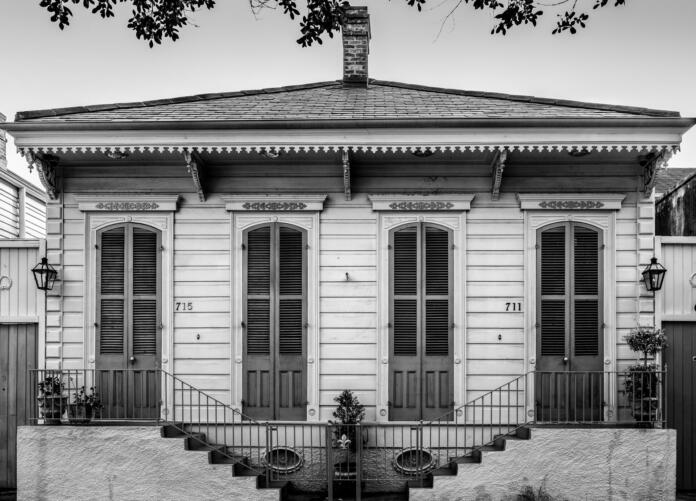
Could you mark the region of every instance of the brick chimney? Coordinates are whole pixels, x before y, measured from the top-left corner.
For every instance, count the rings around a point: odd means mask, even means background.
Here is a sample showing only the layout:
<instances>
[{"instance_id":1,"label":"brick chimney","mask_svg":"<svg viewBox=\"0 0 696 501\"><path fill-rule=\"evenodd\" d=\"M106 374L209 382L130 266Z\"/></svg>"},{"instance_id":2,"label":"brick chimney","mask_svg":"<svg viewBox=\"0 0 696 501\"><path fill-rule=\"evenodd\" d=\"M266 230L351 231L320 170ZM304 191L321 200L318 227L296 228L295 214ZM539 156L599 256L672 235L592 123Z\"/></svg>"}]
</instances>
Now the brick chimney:
<instances>
[{"instance_id":1,"label":"brick chimney","mask_svg":"<svg viewBox=\"0 0 696 501\"><path fill-rule=\"evenodd\" d=\"M370 27L368 10L366 6L357 6L359 7L347 6L344 12L344 19L342 29L343 51L343 81L347 83L353 83L366 85L368 81L368 62L370 34Z\"/></svg>"},{"instance_id":2,"label":"brick chimney","mask_svg":"<svg viewBox=\"0 0 696 501\"><path fill-rule=\"evenodd\" d=\"M6 138L6 134L4 130L0 129L0 170L7 169L6 146L7 142ZM6 121L6 117L0 112L0 126Z\"/></svg>"}]
</instances>

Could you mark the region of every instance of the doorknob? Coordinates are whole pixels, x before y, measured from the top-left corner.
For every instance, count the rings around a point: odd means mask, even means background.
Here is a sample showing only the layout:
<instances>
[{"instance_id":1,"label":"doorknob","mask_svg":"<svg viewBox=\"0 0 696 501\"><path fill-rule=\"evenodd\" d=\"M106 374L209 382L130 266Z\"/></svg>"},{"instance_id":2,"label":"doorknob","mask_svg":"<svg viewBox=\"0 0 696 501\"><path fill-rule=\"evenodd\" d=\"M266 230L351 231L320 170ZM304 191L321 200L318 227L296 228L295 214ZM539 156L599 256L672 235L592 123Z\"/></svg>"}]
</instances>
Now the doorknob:
<instances>
[{"instance_id":1,"label":"doorknob","mask_svg":"<svg viewBox=\"0 0 696 501\"><path fill-rule=\"evenodd\" d=\"M566 364L568 363L568 357L566 356L564 357L563 358L563 363Z\"/></svg>"},{"instance_id":2,"label":"doorknob","mask_svg":"<svg viewBox=\"0 0 696 501\"><path fill-rule=\"evenodd\" d=\"M131 363L135 363L136 359L134 356L130 356L129 358L129 362Z\"/></svg>"}]
</instances>

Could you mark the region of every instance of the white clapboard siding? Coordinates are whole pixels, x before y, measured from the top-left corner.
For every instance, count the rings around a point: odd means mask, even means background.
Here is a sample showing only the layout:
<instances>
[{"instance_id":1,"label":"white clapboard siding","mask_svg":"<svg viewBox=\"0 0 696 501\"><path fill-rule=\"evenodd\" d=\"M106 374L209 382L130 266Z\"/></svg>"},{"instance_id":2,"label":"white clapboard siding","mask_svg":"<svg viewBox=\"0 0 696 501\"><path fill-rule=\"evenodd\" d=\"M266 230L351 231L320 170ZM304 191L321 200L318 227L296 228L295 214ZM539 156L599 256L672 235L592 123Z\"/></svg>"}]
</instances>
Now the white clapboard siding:
<instances>
[{"instance_id":1,"label":"white clapboard siding","mask_svg":"<svg viewBox=\"0 0 696 501\"><path fill-rule=\"evenodd\" d=\"M174 213L173 304L192 302L193 310L174 311L172 366L175 374L196 387L210 391L227 403L230 396L231 283L243 277L230 277L230 218L220 192L273 192L280 185L297 187L297 192L331 192L319 217L319 353L320 419L330 418L335 394L346 388L356 391L362 403L371 408L376 404L377 372L380 366L377 350L377 280L382 263L377 263L378 219L365 193L396 192L415 183L429 190L481 187L466 218L466 359L464 363L468 400L507 382L529 369L525 366L524 217L513 194L504 192L499 201L491 201L489 166L476 164L464 175L455 168L434 166L434 182L423 178L417 168L374 164L354 173L354 200L345 201L337 167L309 163L304 174L298 165L282 177L257 172L257 165L211 166L208 202L199 203L182 164L147 168L128 164L121 173L102 176L102 169L87 167L78 169L66 179L64 199L49 211L50 228L49 245L60 257L61 297L51 298L47 334L48 367L60 361L64 367L83 367L85 220L71 191L98 193L140 191L183 194L178 211ZM653 314L636 279L653 250L648 246L652 219L646 208L650 203L630 194L616 215L616 295L617 357L622 364L634 361L622 338L640 319ZM522 176L519 168L506 173L505 184L530 192L539 192L541 185L570 191L586 182L566 167L546 166L544 179ZM615 177L614 191L625 185L634 188L635 172ZM522 311L504 312L506 302L522 302ZM606 178L595 182L606 192Z\"/></svg>"},{"instance_id":2,"label":"white clapboard siding","mask_svg":"<svg viewBox=\"0 0 696 501\"><path fill-rule=\"evenodd\" d=\"M25 234L26 238L44 238L46 235L46 206L43 199L38 199L28 194L25 198L25 210L24 214L25 218Z\"/></svg>"},{"instance_id":3,"label":"white clapboard siding","mask_svg":"<svg viewBox=\"0 0 696 501\"><path fill-rule=\"evenodd\" d=\"M19 217L18 198L17 187L6 181L0 178L0 238L16 238L19 234Z\"/></svg>"}]
</instances>

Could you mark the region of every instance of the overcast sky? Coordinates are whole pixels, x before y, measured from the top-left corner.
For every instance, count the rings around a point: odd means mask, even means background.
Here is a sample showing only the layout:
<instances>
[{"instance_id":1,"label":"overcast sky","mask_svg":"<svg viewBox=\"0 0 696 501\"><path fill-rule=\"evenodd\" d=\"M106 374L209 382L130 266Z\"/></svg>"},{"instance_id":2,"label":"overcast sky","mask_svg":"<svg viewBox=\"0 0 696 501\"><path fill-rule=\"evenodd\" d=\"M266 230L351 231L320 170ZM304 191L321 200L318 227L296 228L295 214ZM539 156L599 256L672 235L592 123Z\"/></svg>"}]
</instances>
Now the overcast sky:
<instances>
[{"instance_id":1,"label":"overcast sky","mask_svg":"<svg viewBox=\"0 0 696 501\"><path fill-rule=\"evenodd\" d=\"M696 48L696 0L627 0L628 6L591 11L594 0L578 0L590 9L589 27L577 35L552 35L555 14L547 15L539 28L520 27L505 37L489 35L493 23L490 15L463 5L437 35L454 0L427 0L423 13L407 6L405 0L355 0L353 4L370 6L372 35L369 75L373 78L444 87L499 92L675 110L690 118L696 116L696 66L693 55ZM16 111L113 102L136 101L202 93L250 89L338 79L342 76L340 39L327 39L324 45L303 49L295 43L300 27L278 11L268 10L256 18L245 0L218 0L216 9L195 14L194 25L183 30L179 41L151 49L126 28L129 9L120 7L117 19L103 20L74 5L74 23L62 33L35 0L0 0L0 111L12 120ZM673 167L696 167L696 130L686 135L681 152L669 164ZM9 141L9 168L26 175L26 164Z\"/></svg>"}]
</instances>

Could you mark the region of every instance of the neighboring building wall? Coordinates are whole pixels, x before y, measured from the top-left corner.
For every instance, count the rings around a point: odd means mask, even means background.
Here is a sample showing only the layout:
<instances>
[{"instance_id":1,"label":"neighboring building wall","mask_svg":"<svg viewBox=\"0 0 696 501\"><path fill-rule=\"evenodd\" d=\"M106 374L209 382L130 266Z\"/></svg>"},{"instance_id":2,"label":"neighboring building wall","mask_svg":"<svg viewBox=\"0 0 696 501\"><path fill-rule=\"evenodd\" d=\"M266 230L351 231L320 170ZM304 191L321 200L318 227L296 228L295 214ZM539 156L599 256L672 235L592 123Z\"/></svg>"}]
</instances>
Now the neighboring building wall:
<instances>
[{"instance_id":1,"label":"neighboring building wall","mask_svg":"<svg viewBox=\"0 0 696 501\"><path fill-rule=\"evenodd\" d=\"M491 201L489 166L430 167L431 177L422 177L427 167L379 164L354 170L353 201L345 201L337 165L306 164L281 166L284 176L260 166L209 167L207 174L208 201L199 203L183 165L121 166L117 169L63 166L65 194L48 204L48 257L62 281L48 294L47 341L47 368L79 368L90 364L85 358L84 332L91 332L84 319L86 268L85 214L79 210L75 195L123 193L184 193L174 214L173 301L194 300L195 311L174 312L174 373L191 384L226 402L230 401L231 282L242 278L231 276L231 217L218 193L271 193L282 187L300 193L330 193L320 217L320 414L320 420L330 419L334 395L346 388L353 389L368 408L368 420L376 419L377 375L381 363L377 351L377 315L378 293L377 233L378 217L365 193L480 190L467 216L466 359L467 401L534 368L525 364L525 313L500 313L500 302L524 301L524 215L513 193L504 193L498 201ZM567 176L574 168L554 165L553 169L540 167L548 176L525 176L513 165L502 186L538 194L555 186L567 192L589 191L627 193L621 210L616 213L616 319L606 323L616 325L618 370L634 362L635 356L623 342L623 337L638 323L652 322L652 303L639 286L639 271L652 255L652 201L635 195L636 172L626 167L625 175L600 178L603 166L588 168L593 178ZM458 175L463 169L472 175Z\"/></svg>"},{"instance_id":2,"label":"neighboring building wall","mask_svg":"<svg viewBox=\"0 0 696 501\"><path fill-rule=\"evenodd\" d=\"M655 204L657 230L655 234L665 236L696 236L696 176L692 176L674 190L666 195Z\"/></svg>"}]
</instances>

